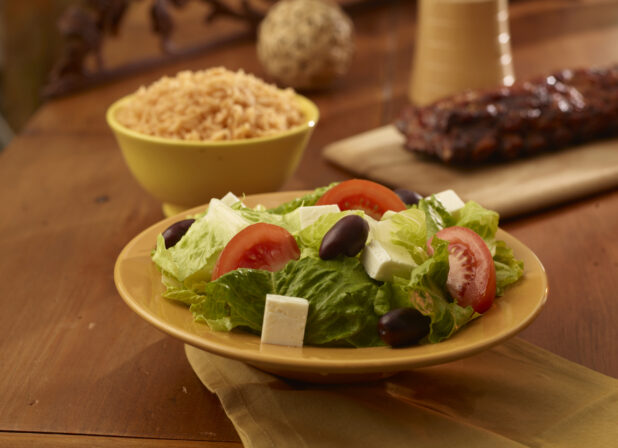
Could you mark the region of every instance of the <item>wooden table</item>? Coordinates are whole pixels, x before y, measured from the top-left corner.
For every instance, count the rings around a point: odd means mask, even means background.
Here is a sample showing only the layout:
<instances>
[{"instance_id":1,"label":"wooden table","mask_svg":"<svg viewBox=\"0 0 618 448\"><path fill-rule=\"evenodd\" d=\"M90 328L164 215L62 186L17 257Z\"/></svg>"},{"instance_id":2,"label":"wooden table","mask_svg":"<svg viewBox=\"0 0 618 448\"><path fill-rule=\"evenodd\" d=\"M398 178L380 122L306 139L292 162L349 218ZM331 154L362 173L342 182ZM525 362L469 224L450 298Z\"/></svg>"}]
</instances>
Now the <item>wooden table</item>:
<instances>
[{"instance_id":1,"label":"wooden table","mask_svg":"<svg viewBox=\"0 0 618 448\"><path fill-rule=\"evenodd\" d=\"M23 447L72 446L239 447L239 438L216 398L203 387L186 361L182 343L154 329L126 307L115 290L112 271L115 258L126 243L141 230L162 218L160 204L141 190L127 170L103 116L111 101L162 75L220 64L265 76L256 59L253 41L243 40L189 59L45 104L0 157L0 301L0 446ZM534 250L547 268L550 284L550 299L542 315L520 336L567 359L618 378L618 243L618 190L505 222L502 226ZM357 52L350 74L332 90L310 95L320 107L322 118L300 168L284 189L312 188L350 175L324 162L319 152L325 144L391 122L404 102L414 41L414 2L392 1L354 10ZM545 1L520 1L511 4L511 27L516 75L524 77L563 67L614 63L618 62L618 1L549 0Z\"/></svg>"}]
</instances>

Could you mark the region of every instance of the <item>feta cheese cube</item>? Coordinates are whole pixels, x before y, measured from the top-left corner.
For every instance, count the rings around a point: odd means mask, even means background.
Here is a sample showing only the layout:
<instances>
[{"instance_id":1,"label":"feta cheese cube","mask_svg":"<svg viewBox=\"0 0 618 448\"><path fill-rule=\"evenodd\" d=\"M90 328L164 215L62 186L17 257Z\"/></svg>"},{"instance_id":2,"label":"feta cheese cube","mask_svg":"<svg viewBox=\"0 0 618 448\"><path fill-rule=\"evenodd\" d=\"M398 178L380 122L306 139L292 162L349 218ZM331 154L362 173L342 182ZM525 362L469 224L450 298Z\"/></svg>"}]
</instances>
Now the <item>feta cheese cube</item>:
<instances>
[{"instance_id":1,"label":"feta cheese cube","mask_svg":"<svg viewBox=\"0 0 618 448\"><path fill-rule=\"evenodd\" d=\"M380 241L388 242L391 238L391 232L393 231L392 222L389 220L376 221L375 225L371 228L374 238Z\"/></svg>"},{"instance_id":2,"label":"feta cheese cube","mask_svg":"<svg viewBox=\"0 0 618 448\"><path fill-rule=\"evenodd\" d=\"M239 202L240 202L240 199L235 195L231 192L229 192L221 198L221 202L230 207Z\"/></svg>"},{"instance_id":3,"label":"feta cheese cube","mask_svg":"<svg viewBox=\"0 0 618 448\"><path fill-rule=\"evenodd\" d=\"M363 217L367 222L371 231L375 226L379 224L379 221L366 214Z\"/></svg>"},{"instance_id":4,"label":"feta cheese cube","mask_svg":"<svg viewBox=\"0 0 618 448\"><path fill-rule=\"evenodd\" d=\"M316 221L322 216L326 214L340 212L338 205L334 204L329 205L309 206L298 207L297 211L300 225L300 230L312 224Z\"/></svg>"},{"instance_id":5,"label":"feta cheese cube","mask_svg":"<svg viewBox=\"0 0 618 448\"><path fill-rule=\"evenodd\" d=\"M379 221L375 220L375 219L368 215L364 215L363 217L367 223L368 223L369 227L368 237L366 243L367 243L376 238L376 235L375 235L377 227L379 223Z\"/></svg>"},{"instance_id":6,"label":"feta cheese cube","mask_svg":"<svg viewBox=\"0 0 618 448\"><path fill-rule=\"evenodd\" d=\"M261 343L299 347L303 346L304 334L308 313L309 303L306 299L272 294L267 294L261 336Z\"/></svg>"},{"instance_id":7,"label":"feta cheese cube","mask_svg":"<svg viewBox=\"0 0 618 448\"><path fill-rule=\"evenodd\" d=\"M410 254L402 247L373 239L365 248L361 256L361 261L368 275L375 280L384 281L391 281L395 276L406 277L416 265Z\"/></svg>"},{"instance_id":8,"label":"feta cheese cube","mask_svg":"<svg viewBox=\"0 0 618 448\"><path fill-rule=\"evenodd\" d=\"M451 189L437 193L433 196L440 202L449 213L453 213L461 208L465 205L461 198Z\"/></svg>"}]
</instances>

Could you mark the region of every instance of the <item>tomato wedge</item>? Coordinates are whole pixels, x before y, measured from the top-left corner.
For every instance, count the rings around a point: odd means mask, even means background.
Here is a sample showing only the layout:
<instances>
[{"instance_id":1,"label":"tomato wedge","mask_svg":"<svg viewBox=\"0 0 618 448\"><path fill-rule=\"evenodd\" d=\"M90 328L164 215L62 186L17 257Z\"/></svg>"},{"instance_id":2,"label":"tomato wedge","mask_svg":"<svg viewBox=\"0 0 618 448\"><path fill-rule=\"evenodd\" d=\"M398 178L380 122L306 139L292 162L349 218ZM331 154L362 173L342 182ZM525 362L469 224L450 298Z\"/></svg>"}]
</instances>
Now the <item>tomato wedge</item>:
<instances>
[{"instance_id":1,"label":"tomato wedge","mask_svg":"<svg viewBox=\"0 0 618 448\"><path fill-rule=\"evenodd\" d=\"M262 269L274 272L283 268L288 261L300 258L300 251L294 237L284 228L269 223L257 223L244 228L230 240L221 253L215 265L212 276L212 281L230 271L240 268Z\"/></svg>"},{"instance_id":2,"label":"tomato wedge","mask_svg":"<svg viewBox=\"0 0 618 448\"><path fill-rule=\"evenodd\" d=\"M453 226L444 229L436 233L435 237L449 242L449 271L447 281L447 288L452 297L456 300L458 304L464 307L470 305L477 313L483 313L490 308L495 298L496 288L496 275L494 262L488 247L481 237L473 231L465 227ZM430 240L428 249L431 254L433 253Z\"/></svg>"},{"instance_id":3,"label":"tomato wedge","mask_svg":"<svg viewBox=\"0 0 618 448\"><path fill-rule=\"evenodd\" d=\"M344 181L330 189L317 201L316 205L320 205L337 204L341 210L349 210L353 209L362 210L372 217L379 220L387 210L392 210L398 212L406 209L406 206L396 193L384 186L371 181L359 179L351 179L353 180Z\"/></svg>"}]
</instances>

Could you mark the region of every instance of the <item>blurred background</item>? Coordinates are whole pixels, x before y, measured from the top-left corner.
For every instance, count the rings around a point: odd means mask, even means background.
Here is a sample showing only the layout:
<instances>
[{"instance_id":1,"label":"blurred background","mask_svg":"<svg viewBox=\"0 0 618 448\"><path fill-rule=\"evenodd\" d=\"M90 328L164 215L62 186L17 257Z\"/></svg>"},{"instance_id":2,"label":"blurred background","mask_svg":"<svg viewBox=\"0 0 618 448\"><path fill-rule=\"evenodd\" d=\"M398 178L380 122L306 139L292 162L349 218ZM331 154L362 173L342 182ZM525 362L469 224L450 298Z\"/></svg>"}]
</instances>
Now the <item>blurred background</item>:
<instances>
[{"instance_id":1,"label":"blurred background","mask_svg":"<svg viewBox=\"0 0 618 448\"><path fill-rule=\"evenodd\" d=\"M124 8L117 36L105 28L104 45L100 47L101 59L104 63L101 80L147 68L166 59L177 58L195 51L205 51L210 46L234 39L255 39L256 19L232 15L247 4L263 13L277 0L0 0L0 148L4 147L14 135L22 131L26 123L44 99L43 89L48 85L53 68L65 56L67 35L73 32L89 34L92 30L92 15L77 14L67 18L67 11L78 6L96 10L112 6L118 10ZM613 28L618 18L618 3L614 0L509 0L509 5L518 4L517 13L510 16L512 41L519 44L515 67L518 77L535 75L538 62L527 49L532 42L536 48L545 48L550 55L569 50L580 66L587 66L589 61L602 60L602 55L611 54L611 47L595 45L594 29ZM381 2L391 1L416 3L416 0L335 0L355 19L355 12L364 11L368 17L372 7ZM158 35L152 32L154 22L172 37L171 45L176 51L175 56L161 52L161 29ZM570 39L590 41L590 45L577 45L587 51L573 52ZM97 72L96 60L90 53L87 59L89 72ZM544 20L549 26L539 27L535 25L540 10L546 14ZM152 8L159 6L158 22L154 20ZM205 19L215 12L216 19L205 26ZM412 53L411 30L405 41ZM568 32L573 34L568 39L558 40L561 35ZM64 22L63 35L59 28L59 22ZM411 16L407 19L412 24L416 18ZM565 68L558 64L554 69Z\"/></svg>"},{"instance_id":2,"label":"blurred background","mask_svg":"<svg viewBox=\"0 0 618 448\"><path fill-rule=\"evenodd\" d=\"M59 23L64 20L63 30L68 33L73 30L88 32L88 16L66 14L71 8L80 7L88 12L112 4L127 8L122 15L119 34L115 35L107 30L101 50L106 74L121 66L125 72L142 69L167 58L180 57L187 52L204 50L207 46L250 33L252 27L219 11L216 21L205 27L204 20L213 10L209 2L194 0L32 0L23 1L0 0L0 147L4 147L13 135L21 131L27 121L44 99L43 91L50 79L50 73L61 58L66 47L66 38L59 29ZM166 56L162 53L160 36L153 33L153 21L151 9L155 4L163 4L173 23L182 24L173 28L173 43L179 54L175 56ZM273 0L255 0L250 3L265 11ZM96 62L93 57L88 57L89 69L96 70ZM229 0L226 4L236 7L240 4L237 0ZM140 46L126 44L135 41L138 35ZM160 21L165 28L166 17L162 17Z\"/></svg>"},{"instance_id":3,"label":"blurred background","mask_svg":"<svg viewBox=\"0 0 618 448\"><path fill-rule=\"evenodd\" d=\"M56 28L56 20L72 0L31 0L25 1L3 0L0 4L0 143L3 148L14 133L19 131L40 103L40 89L45 82L55 59L60 51L61 39Z\"/></svg>"}]
</instances>

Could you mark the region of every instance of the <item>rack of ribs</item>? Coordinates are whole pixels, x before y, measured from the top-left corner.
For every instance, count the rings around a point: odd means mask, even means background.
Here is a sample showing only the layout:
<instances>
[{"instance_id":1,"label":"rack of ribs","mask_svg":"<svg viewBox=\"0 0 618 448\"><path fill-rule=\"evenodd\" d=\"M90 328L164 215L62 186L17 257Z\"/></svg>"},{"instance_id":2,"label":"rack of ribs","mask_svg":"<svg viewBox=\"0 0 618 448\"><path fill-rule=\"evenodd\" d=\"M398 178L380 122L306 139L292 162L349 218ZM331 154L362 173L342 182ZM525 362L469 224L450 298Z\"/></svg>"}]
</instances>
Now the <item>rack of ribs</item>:
<instances>
[{"instance_id":1,"label":"rack of ribs","mask_svg":"<svg viewBox=\"0 0 618 448\"><path fill-rule=\"evenodd\" d=\"M407 106L395 124L406 139L405 147L412 152L429 156L450 164L471 164L509 160L592 140L618 135L618 65L609 68L565 70L546 76L504 87L483 91L468 91L443 99L424 107Z\"/></svg>"}]
</instances>

